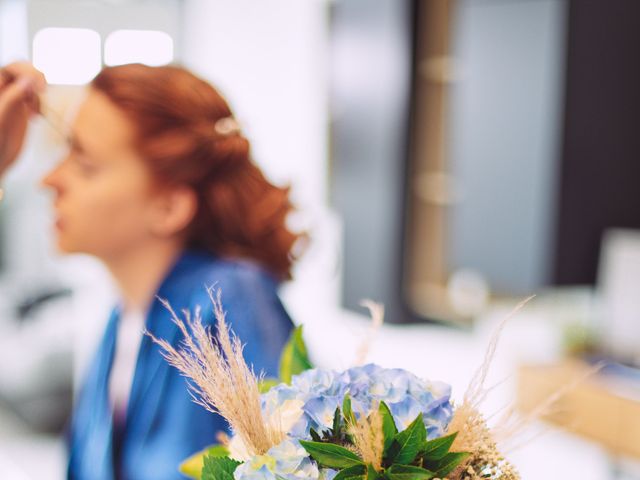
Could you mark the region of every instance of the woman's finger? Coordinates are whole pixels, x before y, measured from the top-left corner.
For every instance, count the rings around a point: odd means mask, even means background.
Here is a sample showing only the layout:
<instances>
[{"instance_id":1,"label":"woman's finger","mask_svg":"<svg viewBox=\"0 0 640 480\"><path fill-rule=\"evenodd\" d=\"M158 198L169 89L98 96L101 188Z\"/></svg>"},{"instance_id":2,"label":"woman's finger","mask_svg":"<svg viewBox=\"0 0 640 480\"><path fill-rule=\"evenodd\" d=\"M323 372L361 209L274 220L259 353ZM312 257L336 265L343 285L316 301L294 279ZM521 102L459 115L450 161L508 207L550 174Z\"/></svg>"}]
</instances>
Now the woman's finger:
<instances>
[{"instance_id":1,"label":"woman's finger","mask_svg":"<svg viewBox=\"0 0 640 480\"><path fill-rule=\"evenodd\" d=\"M33 88L35 92L39 93L44 91L47 84L44 75L31 64L27 62L16 62L3 67L1 71L4 72L4 75L12 79L16 79L24 77L32 79L33 83Z\"/></svg>"},{"instance_id":2,"label":"woman's finger","mask_svg":"<svg viewBox=\"0 0 640 480\"><path fill-rule=\"evenodd\" d=\"M31 78L23 77L16 80L0 91L0 126L12 120L9 117L18 105L28 100L35 95L33 82Z\"/></svg>"}]
</instances>

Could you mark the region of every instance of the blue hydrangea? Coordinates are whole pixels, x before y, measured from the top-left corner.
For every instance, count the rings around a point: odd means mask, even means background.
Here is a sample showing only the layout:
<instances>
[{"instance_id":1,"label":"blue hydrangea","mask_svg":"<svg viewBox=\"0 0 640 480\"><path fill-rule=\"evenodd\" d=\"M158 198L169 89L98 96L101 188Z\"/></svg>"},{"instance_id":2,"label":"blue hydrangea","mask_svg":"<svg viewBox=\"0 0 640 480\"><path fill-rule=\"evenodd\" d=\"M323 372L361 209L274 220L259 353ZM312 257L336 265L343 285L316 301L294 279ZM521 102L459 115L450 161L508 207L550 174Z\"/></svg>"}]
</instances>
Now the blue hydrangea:
<instances>
[{"instance_id":1,"label":"blue hydrangea","mask_svg":"<svg viewBox=\"0 0 640 480\"><path fill-rule=\"evenodd\" d=\"M320 469L320 471L319 480L333 480L335 476L336 476L338 472L336 470L328 468L322 468L324 469Z\"/></svg>"},{"instance_id":2,"label":"blue hydrangea","mask_svg":"<svg viewBox=\"0 0 640 480\"><path fill-rule=\"evenodd\" d=\"M452 415L452 406L450 402L450 387L445 383L425 381L402 369L386 369L373 364L349 369L341 373L330 370L316 369L306 371L294 377L291 385L279 384L261 396L262 408L268 422L275 421L288 432L288 438L264 454L245 458L245 462L238 466L234 473L234 480L333 480L337 471L330 469L319 469L299 443L298 439L310 439L310 428L319 432L331 428L335 409L341 406L346 393L350 396L355 415L369 414L373 406L382 400L388 405L399 430L404 430L422 412L429 439L443 435Z\"/></svg>"},{"instance_id":3,"label":"blue hydrangea","mask_svg":"<svg viewBox=\"0 0 640 480\"><path fill-rule=\"evenodd\" d=\"M320 473L317 465L313 462L304 448L296 440L288 439L269 449L265 455L257 455L235 468L234 475L234 480L298 480L302 479L319 480L328 479L326 473L320 478Z\"/></svg>"},{"instance_id":4,"label":"blue hydrangea","mask_svg":"<svg viewBox=\"0 0 640 480\"><path fill-rule=\"evenodd\" d=\"M372 364L363 366L351 368L341 373L330 370L316 369L309 370L293 377L291 386L280 384L262 396L262 406L267 416L286 400L298 399L301 406L298 419L287 431L292 438L309 439L311 427L319 432L331 428L335 409L341 406L345 395L350 394L355 415L369 414L373 405L381 401L385 402L389 407L399 430L405 429L422 412L427 432L428 438L435 438L443 435L452 415L452 406L450 402L450 387L445 383L426 381L403 369L388 369Z\"/></svg>"}]
</instances>

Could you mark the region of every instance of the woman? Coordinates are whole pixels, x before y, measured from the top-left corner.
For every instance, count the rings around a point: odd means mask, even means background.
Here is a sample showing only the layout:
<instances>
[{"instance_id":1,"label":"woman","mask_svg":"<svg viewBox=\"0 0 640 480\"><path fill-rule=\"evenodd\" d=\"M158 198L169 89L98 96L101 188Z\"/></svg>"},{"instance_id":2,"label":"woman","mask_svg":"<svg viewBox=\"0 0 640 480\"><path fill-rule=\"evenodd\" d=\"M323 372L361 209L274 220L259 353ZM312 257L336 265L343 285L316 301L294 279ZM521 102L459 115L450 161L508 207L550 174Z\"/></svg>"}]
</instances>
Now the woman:
<instances>
[{"instance_id":1,"label":"woman","mask_svg":"<svg viewBox=\"0 0 640 480\"><path fill-rule=\"evenodd\" d=\"M91 84L73 125L68 156L43 180L55 192L57 244L62 251L90 253L105 263L121 290L122 302L114 311L77 401L70 430L69 479L180 479L178 464L191 454L216 441L216 433L227 428L222 419L192 402L184 379L162 358L157 347L141 333L144 327L158 337L177 343L181 337L159 299L167 299L176 311L202 309L205 322L214 323L206 286L214 285L222 291L223 306L236 333L246 344L245 357L256 369L275 376L279 354L293 326L276 293L278 282L290 276L292 248L299 236L286 229L285 218L291 209L287 190L271 185L249 157L249 143L242 135L225 100L211 86L182 68L129 65L105 68Z\"/></svg>"}]
</instances>

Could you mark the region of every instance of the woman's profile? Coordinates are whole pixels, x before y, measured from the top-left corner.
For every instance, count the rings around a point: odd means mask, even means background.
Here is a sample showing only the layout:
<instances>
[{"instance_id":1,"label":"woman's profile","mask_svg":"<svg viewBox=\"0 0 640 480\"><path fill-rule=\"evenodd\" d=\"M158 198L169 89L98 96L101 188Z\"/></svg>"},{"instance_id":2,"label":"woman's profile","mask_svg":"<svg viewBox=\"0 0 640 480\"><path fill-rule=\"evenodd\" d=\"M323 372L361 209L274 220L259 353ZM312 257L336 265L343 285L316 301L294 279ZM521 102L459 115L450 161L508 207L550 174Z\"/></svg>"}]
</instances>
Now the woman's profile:
<instances>
[{"instance_id":1,"label":"woman's profile","mask_svg":"<svg viewBox=\"0 0 640 480\"><path fill-rule=\"evenodd\" d=\"M180 337L160 299L166 299L176 311L202 309L203 320L215 327L206 287L214 285L222 291L222 302L234 331L246 342L245 359L257 370L275 376L279 354L293 326L276 293L279 282L290 277L293 247L300 237L285 226L285 218L291 209L287 189L273 186L251 160L249 146L223 97L210 85L179 66L152 67L135 64L105 68L92 82L72 126L69 153L42 181L55 192L57 244L62 251L88 253L100 259L110 271L121 293L121 303L114 309L97 352L78 395L70 429L69 479L150 479L181 478L177 470L180 461L215 441L216 433L227 428L222 419L193 403L182 377L164 361L156 345L142 333L144 328L161 338L177 343Z\"/></svg>"}]
</instances>

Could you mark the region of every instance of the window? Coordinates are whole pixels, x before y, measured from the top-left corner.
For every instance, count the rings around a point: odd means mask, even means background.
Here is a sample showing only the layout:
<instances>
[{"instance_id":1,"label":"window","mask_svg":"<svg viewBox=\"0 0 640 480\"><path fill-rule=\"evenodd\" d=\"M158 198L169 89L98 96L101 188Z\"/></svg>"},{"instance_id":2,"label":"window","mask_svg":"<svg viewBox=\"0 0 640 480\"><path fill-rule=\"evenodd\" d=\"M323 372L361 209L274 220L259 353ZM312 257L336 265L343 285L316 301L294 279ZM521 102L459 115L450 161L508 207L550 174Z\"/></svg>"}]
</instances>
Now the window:
<instances>
[{"instance_id":1,"label":"window","mask_svg":"<svg viewBox=\"0 0 640 480\"><path fill-rule=\"evenodd\" d=\"M158 66L168 64L173 60L174 50L173 40L167 33L159 31L143 30L119 30L110 34L105 41L104 56L105 64L110 66L128 63L143 63L152 66Z\"/></svg>"},{"instance_id":2,"label":"window","mask_svg":"<svg viewBox=\"0 0 640 480\"><path fill-rule=\"evenodd\" d=\"M89 82L101 69L101 40L99 34L93 30L77 28L46 28L41 30L34 36L33 45L33 64L44 73L48 82L52 84L81 85Z\"/></svg>"}]
</instances>

